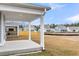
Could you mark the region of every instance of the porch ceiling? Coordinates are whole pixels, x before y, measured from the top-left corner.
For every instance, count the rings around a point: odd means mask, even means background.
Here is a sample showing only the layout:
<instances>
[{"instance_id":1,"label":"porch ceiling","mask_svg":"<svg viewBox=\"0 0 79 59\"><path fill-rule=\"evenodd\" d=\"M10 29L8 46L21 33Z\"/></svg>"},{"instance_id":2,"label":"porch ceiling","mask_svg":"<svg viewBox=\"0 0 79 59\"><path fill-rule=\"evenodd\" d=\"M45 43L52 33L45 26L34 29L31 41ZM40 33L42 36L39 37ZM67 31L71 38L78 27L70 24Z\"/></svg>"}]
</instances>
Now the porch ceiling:
<instances>
[{"instance_id":1,"label":"porch ceiling","mask_svg":"<svg viewBox=\"0 0 79 59\"><path fill-rule=\"evenodd\" d=\"M3 14L5 15L5 21L25 21L30 22L40 17L40 15L32 14L22 13L14 12L10 12L6 11L6 13L4 10Z\"/></svg>"},{"instance_id":2,"label":"porch ceiling","mask_svg":"<svg viewBox=\"0 0 79 59\"><path fill-rule=\"evenodd\" d=\"M21 3L12 3L14 4L10 3L0 3L0 11L2 11L5 16L5 19L9 21L26 21L30 22L40 17L41 15L45 14L46 10L48 10L46 11L50 10L50 7L37 6L32 4L28 4L24 3L25 4Z\"/></svg>"}]
</instances>

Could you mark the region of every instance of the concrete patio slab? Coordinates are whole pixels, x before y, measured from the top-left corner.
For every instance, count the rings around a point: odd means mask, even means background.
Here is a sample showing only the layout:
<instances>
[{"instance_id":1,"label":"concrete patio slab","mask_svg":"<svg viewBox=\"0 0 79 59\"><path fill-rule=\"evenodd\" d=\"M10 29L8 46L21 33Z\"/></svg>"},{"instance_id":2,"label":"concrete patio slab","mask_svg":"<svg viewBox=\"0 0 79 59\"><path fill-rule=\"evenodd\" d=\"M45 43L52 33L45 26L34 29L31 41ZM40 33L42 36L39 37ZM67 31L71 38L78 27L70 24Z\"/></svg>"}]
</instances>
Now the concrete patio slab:
<instances>
[{"instance_id":1,"label":"concrete patio slab","mask_svg":"<svg viewBox=\"0 0 79 59\"><path fill-rule=\"evenodd\" d=\"M14 41L7 41L4 46L0 47L0 55L10 55L22 53L30 52L37 51L41 51L41 49L40 45L36 43L31 40L18 40Z\"/></svg>"}]
</instances>

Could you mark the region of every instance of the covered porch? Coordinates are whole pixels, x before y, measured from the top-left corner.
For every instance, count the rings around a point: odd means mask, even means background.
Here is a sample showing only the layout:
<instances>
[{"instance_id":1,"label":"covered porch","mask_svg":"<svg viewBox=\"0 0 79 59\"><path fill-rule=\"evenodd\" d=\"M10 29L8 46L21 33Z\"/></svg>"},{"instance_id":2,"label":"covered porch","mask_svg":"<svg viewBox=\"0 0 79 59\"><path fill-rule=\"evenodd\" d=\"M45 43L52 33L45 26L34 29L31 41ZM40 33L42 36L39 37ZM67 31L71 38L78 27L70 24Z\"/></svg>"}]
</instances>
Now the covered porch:
<instances>
[{"instance_id":1,"label":"covered porch","mask_svg":"<svg viewBox=\"0 0 79 59\"><path fill-rule=\"evenodd\" d=\"M32 4L24 4L16 3L18 4L13 3L15 4L0 4L0 26L1 24L0 28L1 26L0 31L0 55L7 55L20 53L24 52L39 51L44 50L45 49L44 38L44 15L46 12L47 11L51 8L39 6L36 6ZM27 40L20 40L10 41L6 41L6 38L5 25L6 27L5 22L6 22L9 21L9 22L12 21L10 22L14 21L18 22L16 21L22 21L26 22L27 21L29 25L29 39ZM32 41L31 34L31 22L35 20L36 19L37 19L40 18L40 44L35 43L37 42ZM18 29L17 33L19 33L19 26Z\"/></svg>"},{"instance_id":2,"label":"covered porch","mask_svg":"<svg viewBox=\"0 0 79 59\"><path fill-rule=\"evenodd\" d=\"M3 45L5 46L0 47L0 55L12 55L24 53L37 52L42 50L42 47L38 44L35 42L31 40L18 40L20 41L17 40L15 41L8 41Z\"/></svg>"}]
</instances>

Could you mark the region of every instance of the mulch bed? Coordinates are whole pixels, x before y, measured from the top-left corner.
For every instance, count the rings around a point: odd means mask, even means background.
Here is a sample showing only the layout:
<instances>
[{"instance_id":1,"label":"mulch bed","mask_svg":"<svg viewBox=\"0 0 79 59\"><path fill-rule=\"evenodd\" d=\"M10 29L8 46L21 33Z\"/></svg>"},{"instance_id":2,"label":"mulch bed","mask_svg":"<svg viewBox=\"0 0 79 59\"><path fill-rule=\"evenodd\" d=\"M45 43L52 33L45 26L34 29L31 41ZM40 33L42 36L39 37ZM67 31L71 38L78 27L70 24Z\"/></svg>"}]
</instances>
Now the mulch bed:
<instances>
[{"instance_id":1,"label":"mulch bed","mask_svg":"<svg viewBox=\"0 0 79 59\"><path fill-rule=\"evenodd\" d=\"M79 33L45 33L45 35L49 35L60 36L79 36Z\"/></svg>"}]
</instances>

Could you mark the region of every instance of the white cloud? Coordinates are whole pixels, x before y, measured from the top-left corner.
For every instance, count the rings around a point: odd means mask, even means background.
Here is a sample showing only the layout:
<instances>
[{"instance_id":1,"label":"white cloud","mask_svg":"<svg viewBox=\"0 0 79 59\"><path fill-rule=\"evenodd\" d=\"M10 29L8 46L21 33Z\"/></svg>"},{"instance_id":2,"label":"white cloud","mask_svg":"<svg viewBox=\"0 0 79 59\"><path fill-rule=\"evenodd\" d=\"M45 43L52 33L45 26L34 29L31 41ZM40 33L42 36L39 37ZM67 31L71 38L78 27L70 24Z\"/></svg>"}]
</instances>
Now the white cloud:
<instances>
[{"instance_id":1,"label":"white cloud","mask_svg":"<svg viewBox=\"0 0 79 59\"><path fill-rule=\"evenodd\" d=\"M75 22L79 22L79 14L68 18L67 19L67 20L73 23Z\"/></svg>"},{"instance_id":2,"label":"white cloud","mask_svg":"<svg viewBox=\"0 0 79 59\"><path fill-rule=\"evenodd\" d=\"M63 5L55 4L49 3L49 7L50 6L52 10L59 9L65 6L63 3Z\"/></svg>"}]
</instances>

